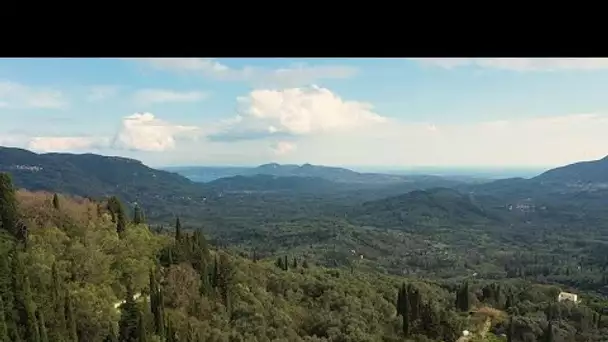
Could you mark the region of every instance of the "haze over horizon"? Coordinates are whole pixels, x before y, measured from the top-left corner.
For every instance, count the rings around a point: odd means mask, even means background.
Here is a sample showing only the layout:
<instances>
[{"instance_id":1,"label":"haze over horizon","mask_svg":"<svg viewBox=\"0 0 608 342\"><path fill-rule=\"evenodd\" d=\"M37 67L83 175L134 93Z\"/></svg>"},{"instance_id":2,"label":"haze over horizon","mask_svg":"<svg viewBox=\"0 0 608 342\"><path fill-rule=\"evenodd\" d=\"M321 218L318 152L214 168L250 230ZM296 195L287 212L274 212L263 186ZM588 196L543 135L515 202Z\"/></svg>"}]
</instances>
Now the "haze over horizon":
<instances>
[{"instance_id":1,"label":"haze over horizon","mask_svg":"<svg viewBox=\"0 0 608 342\"><path fill-rule=\"evenodd\" d=\"M523 169L543 169L585 160L601 159L608 154L608 100L603 91L608 85L608 58L568 59L441 58L427 59L153 59L0 59L0 145L25 148L38 152L86 152L131 157L153 166L204 165L257 165L269 162L394 169L430 168L478 168L499 167Z\"/></svg>"}]
</instances>

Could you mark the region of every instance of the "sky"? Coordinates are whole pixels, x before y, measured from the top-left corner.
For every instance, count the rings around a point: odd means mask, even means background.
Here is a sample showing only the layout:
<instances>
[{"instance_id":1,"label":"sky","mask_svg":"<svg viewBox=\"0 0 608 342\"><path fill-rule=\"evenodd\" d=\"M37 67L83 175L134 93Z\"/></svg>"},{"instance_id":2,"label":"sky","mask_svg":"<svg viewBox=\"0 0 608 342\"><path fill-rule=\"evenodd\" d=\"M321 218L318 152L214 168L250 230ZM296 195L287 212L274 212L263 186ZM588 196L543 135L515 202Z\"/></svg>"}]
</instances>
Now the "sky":
<instances>
[{"instance_id":1,"label":"sky","mask_svg":"<svg viewBox=\"0 0 608 342\"><path fill-rule=\"evenodd\" d=\"M507 58L296 59L278 58L253 59L171 58L81 59L0 59L0 145L25 148L37 152L95 153L136 158L151 166L210 165L256 165L268 162L392 168L433 167L552 167L583 160L601 159L608 154L608 58L555 58L551 59Z\"/></svg>"}]
</instances>

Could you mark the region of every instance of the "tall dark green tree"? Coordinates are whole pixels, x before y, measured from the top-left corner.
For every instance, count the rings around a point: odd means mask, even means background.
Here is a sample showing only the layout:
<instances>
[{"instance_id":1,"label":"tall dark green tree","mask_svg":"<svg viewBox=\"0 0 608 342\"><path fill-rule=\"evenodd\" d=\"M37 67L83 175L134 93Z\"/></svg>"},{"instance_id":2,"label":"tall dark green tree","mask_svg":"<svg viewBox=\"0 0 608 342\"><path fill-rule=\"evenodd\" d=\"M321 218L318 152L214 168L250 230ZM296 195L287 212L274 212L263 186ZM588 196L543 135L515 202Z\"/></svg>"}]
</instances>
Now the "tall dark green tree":
<instances>
[{"instance_id":1,"label":"tall dark green tree","mask_svg":"<svg viewBox=\"0 0 608 342\"><path fill-rule=\"evenodd\" d=\"M4 301L0 295L0 342L10 342L9 335L8 326L6 321L6 317L4 305Z\"/></svg>"},{"instance_id":2,"label":"tall dark green tree","mask_svg":"<svg viewBox=\"0 0 608 342\"><path fill-rule=\"evenodd\" d=\"M107 207L110 212L114 222L116 223L116 230L118 234L122 234L126 228L126 217L124 208L121 201L115 196L113 196L108 199L108 205Z\"/></svg>"},{"instance_id":3,"label":"tall dark green tree","mask_svg":"<svg viewBox=\"0 0 608 342\"><path fill-rule=\"evenodd\" d=\"M57 210L61 209L60 208L60 205L58 195L55 193L53 196L52 201L53 207Z\"/></svg>"},{"instance_id":4,"label":"tall dark green tree","mask_svg":"<svg viewBox=\"0 0 608 342\"><path fill-rule=\"evenodd\" d=\"M513 316L511 316L509 322L509 324L507 334L507 342L513 342L514 340L515 328L513 320Z\"/></svg>"},{"instance_id":5,"label":"tall dark green tree","mask_svg":"<svg viewBox=\"0 0 608 342\"><path fill-rule=\"evenodd\" d=\"M20 242L25 243L27 236L27 227L20 223L17 209L17 205L14 186L11 178L8 173L0 173L0 229L4 229L16 238Z\"/></svg>"},{"instance_id":6,"label":"tall dark green tree","mask_svg":"<svg viewBox=\"0 0 608 342\"><path fill-rule=\"evenodd\" d=\"M470 310L470 292L469 285L467 281L465 281L462 285L457 292L456 297L456 307L459 311L465 312Z\"/></svg>"},{"instance_id":7,"label":"tall dark green tree","mask_svg":"<svg viewBox=\"0 0 608 342\"><path fill-rule=\"evenodd\" d=\"M69 291L66 290L64 297L65 305L64 304L65 316L66 328L68 336L69 342L78 342L79 340L77 330L76 317L74 313L72 301Z\"/></svg>"},{"instance_id":8,"label":"tall dark green tree","mask_svg":"<svg viewBox=\"0 0 608 342\"><path fill-rule=\"evenodd\" d=\"M104 342L118 342L118 337L117 337L115 329L114 324L113 322L110 322L108 332L104 340Z\"/></svg>"},{"instance_id":9,"label":"tall dark green tree","mask_svg":"<svg viewBox=\"0 0 608 342\"><path fill-rule=\"evenodd\" d=\"M64 307L65 303L62 294L62 284L60 280L58 272L56 263L53 263L51 271L52 278L51 279L51 304L54 309L53 322L50 336L52 341L59 341L64 337L66 325Z\"/></svg>"},{"instance_id":10,"label":"tall dark green tree","mask_svg":"<svg viewBox=\"0 0 608 342\"><path fill-rule=\"evenodd\" d=\"M150 300L151 312L152 312L155 330L156 335L163 337L165 336L164 319L164 309L162 292L159 286L154 270L150 270Z\"/></svg>"},{"instance_id":11,"label":"tall dark green tree","mask_svg":"<svg viewBox=\"0 0 608 342\"><path fill-rule=\"evenodd\" d=\"M140 342L147 342L147 335L144 317L144 313L140 312L139 312L138 316L139 316L137 328L137 333L138 337L137 341Z\"/></svg>"},{"instance_id":12,"label":"tall dark green tree","mask_svg":"<svg viewBox=\"0 0 608 342\"><path fill-rule=\"evenodd\" d=\"M5 323L7 327L7 335L12 338L12 340L16 339L18 335L17 326L12 314L13 312L13 306L14 298L12 288L13 274L10 262L11 255L8 253L0 257L0 299L2 299L3 305L3 309L5 316Z\"/></svg>"},{"instance_id":13,"label":"tall dark green tree","mask_svg":"<svg viewBox=\"0 0 608 342\"><path fill-rule=\"evenodd\" d=\"M397 313L402 316L402 330L405 337L409 336L410 332L410 307L408 295L405 283L404 282L398 292L397 309Z\"/></svg>"},{"instance_id":14,"label":"tall dark green tree","mask_svg":"<svg viewBox=\"0 0 608 342\"><path fill-rule=\"evenodd\" d=\"M135 301L133 297L134 294L130 283L127 287L127 291L125 301L121 308L122 312L121 317L119 323L119 340L122 342L137 342L139 337L138 332L139 317L140 315L139 310Z\"/></svg>"},{"instance_id":15,"label":"tall dark green tree","mask_svg":"<svg viewBox=\"0 0 608 342\"><path fill-rule=\"evenodd\" d=\"M40 338L39 334L38 325L35 312L36 310L35 305L32 299L32 295L30 287L29 280L24 268L18 251L16 249L13 251L12 266L13 285L12 289L14 296L14 311L16 314L16 323L19 328L22 339L28 342L39 342Z\"/></svg>"},{"instance_id":16,"label":"tall dark green tree","mask_svg":"<svg viewBox=\"0 0 608 342\"><path fill-rule=\"evenodd\" d=\"M49 342L49 340L45 321L43 312L40 310L38 310L37 313L38 322L40 338L40 342Z\"/></svg>"},{"instance_id":17,"label":"tall dark green tree","mask_svg":"<svg viewBox=\"0 0 608 342\"><path fill-rule=\"evenodd\" d=\"M137 203L134 207L133 216L133 223L136 224L141 224L145 222L145 220L143 212L141 208Z\"/></svg>"},{"instance_id":18,"label":"tall dark green tree","mask_svg":"<svg viewBox=\"0 0 608 342\"><path fill-rule=\"evenodd\" d=\"M544 342L555 342L555 337L554 332L553 325L552 321L549 321L548 325L544 334Z\"/></svg>"},{"instance_id":19,"label":"tall dark green tree","mask_svg":"<svg viewBox=\"0 0 608 342\"><path fill-rule=\"evenodd\" d=\"M180 241L182 237L182 231L181 222L179 216L176 217L175 228L175 239L176 241Z\"/></svg>"}]
</instances>

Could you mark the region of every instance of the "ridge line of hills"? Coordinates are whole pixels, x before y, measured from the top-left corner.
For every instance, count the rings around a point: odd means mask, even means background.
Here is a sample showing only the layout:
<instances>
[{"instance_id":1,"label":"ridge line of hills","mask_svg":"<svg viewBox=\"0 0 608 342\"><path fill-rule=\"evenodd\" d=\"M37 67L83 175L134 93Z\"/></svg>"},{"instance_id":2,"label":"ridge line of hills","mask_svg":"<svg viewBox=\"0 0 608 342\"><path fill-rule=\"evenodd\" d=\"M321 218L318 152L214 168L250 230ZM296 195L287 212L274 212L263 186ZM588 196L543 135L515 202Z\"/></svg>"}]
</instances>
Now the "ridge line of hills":
<instances>
[{"instance_id":1,"label":"ridge line of hills","mask_svg":"<svg viewBox=\"0 0 608 342\"><path fill-rule=\"evenodd\" d=\"M226 197L261 196L279 193L297 197L325 196L342 202L341 206L355 206L377 200L392 201L397 197L415 190L428 190L440 188L453 189L463 194L474 194L475 198L493 201L493 205L505 205L529 199L546 203L562 202L575 197L585 209L598 209L607 203L604 194L608 192L608 158L572 164L550 170L530 179L515 178L476 183L423 175L410 176L375 173L361 173L342 168L311 165L283 165L272 163L253 168L233 168L235 174L205 183L189 180L187 168L179 173L150 168L140 161L128 158L90 154L49 153L39 154L24 149L0 147L0 171L12 173L16 186L31 190L43 190L96 198L117 195L128 203L139 203L146 207L152 219L166 220L179 212L191 212L214 203L226 201Z\"/></svg>"}]
</instances>

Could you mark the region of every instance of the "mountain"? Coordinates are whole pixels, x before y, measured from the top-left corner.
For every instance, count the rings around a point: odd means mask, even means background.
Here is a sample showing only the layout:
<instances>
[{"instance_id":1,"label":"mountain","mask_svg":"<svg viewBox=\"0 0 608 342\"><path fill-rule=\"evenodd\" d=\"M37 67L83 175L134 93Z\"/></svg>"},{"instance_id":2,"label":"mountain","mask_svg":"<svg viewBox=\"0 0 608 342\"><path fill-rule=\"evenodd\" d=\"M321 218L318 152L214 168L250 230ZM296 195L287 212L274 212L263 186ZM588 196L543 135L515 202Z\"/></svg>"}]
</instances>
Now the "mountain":
<instances>
[{"instance_id":1,"label":"mountain","mask_svg":"<svg viewBox=\"0 0 608 342\"><path fill-rule=\"evenodd\" d=\"M468 182L455 179L450 179L438 176L426 175L404 175L377 173L363 173L344 168L305 164L302 165L270 163L251 168L243 167L176 167L166 168L166 170L172 171L198 182L209 182L221 178L240 176L269 175L280 177L295 177L318 178L338 183L346 183L364 185L388 185L410 183L432 183L436 186L451 186Z\"/></svg>"},{"instance_id":2,"label":"mountain","mask_svg":"<svg viewBox=\"0 0 608 342\"><path fill-rule=\"evenodd\" d=\"M349 216L353 220L364 225L379 226L386 228L392 228L423 225L439 226L458 223L469 224L485 223L496 218L492 215L472 196L461 193L453 189L443 188L435 188L427 190L417 190L404 194L373 201L366 202L352 211Z\"/></svg>"},{"instance_id":3,"label":"mountain","mask_svg":"<svg viewBox=\"0 0 608 342\"><path fill-rule=\"evenodd\" d=\"M81 196L100 197L116 195L128 202L134 202L139 201L146 205L148 211L159 212L166 203L186 204L184 202L200 202L204 196L204 190L201 185L175 173L153 169L136 160L126 158L88 154L47 153L39 154L27 150L15 148L0 147L0 172L7 172L11 174L16 186L30 190L41 190L67 193Z\"/></svg>"},{"instance_id":4,"label":"mountain","mask_svg":"<svg viewBox=\"0 0 608 342\"><path fill-rule=\"evenodd\" d=\"M592 185L592 188L608 188L608 157L598 160L580 162L552 169L543 173L540 175L531 179L539 182L546 183L560 184L573 187L583 187Z\"/></svg>"},{"instance_id":5,"label":"mountain","mask_svg":"<svg viewBox=\"0 0 608 342\"><path fill-rule=\"evenodd\" d=\"M287 191L302 193L312 193L344 191L350 189L347 185L340 183L336 183L322 178L316 177L277 176L265 174L258 174L251 176L244 176L240 175L232 177L227 177L218 179L205 184L205 188L214 190L217 192L230 193L266 192L264 193Z\"/></svg>"}]
</instances>

